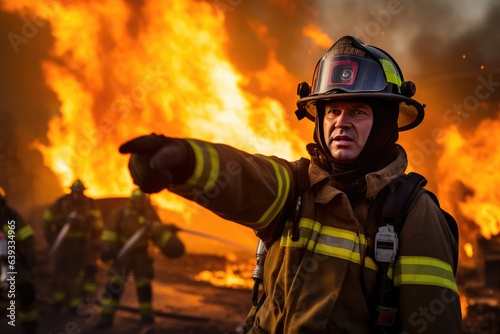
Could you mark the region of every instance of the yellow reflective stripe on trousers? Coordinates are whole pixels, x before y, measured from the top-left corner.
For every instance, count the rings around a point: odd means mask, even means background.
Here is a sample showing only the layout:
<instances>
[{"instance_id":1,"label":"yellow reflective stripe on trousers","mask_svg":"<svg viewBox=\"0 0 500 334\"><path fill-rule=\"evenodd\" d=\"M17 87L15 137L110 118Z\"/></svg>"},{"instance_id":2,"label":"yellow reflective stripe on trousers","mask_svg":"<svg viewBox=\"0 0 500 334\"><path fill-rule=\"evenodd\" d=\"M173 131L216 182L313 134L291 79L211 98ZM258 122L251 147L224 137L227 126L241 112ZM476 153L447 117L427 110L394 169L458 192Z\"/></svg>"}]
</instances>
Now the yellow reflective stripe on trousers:
<instances>
[{"instance_id":1,"label":"yellow reflective stripe on trousers","mask_svg":"<svg viewBox=\"0 0 500 334\"><path fill-rule=\"evenodd\" d=\"M250 225L253 229L257 230L262 229L269 225L271 222L282 209L287 199L290 188L290 181L288 173L284 166L277 163L273 160L264 156L259 156L271 163L273 167L275 172L278 185L277 194L273 202L263 214L256 223L251 223Z\"/></svg>"},{"instance_id":2,"label":"yellow reflective stripe on trousers","mask_svg":"<svg viewBox=\"0 0 500 334\"><path fill-rule=\"evenodd\" d=\"M431 285L448 288L458 293L458 292L452 268L450 264L440 260L430 257L408 256L402 256L396 261L394 280L394 286L411 284L422 285Z\"/></svg>"},{"instance_id":3,"label":"yellow reflective stripe on trousers","mask_svg":"<svg viewBox=\"0 0 500 334\"><path fill-rule=\"evenodd\" d=\"M138 304L140 305L139 306L141 313L146 312L150 312L152 308L152 303L150 302L142 302Z\"/></svg>"},{"instance_id":4,"label":"yellow reflective stripe on trousers","mask_svg":"<svg viewBox=\"0 0 500 334\"><path fill-rule=\"evenodd\" d=\"M19 319L22 323L30 322L33 322L38 319L38 314L37 309L32 309L34 310L26 311L18 311Z\"/></svg>"},{"instance_id":5,"label":"yellow reflective stripe on trousers","mask_svg":"<svg viewBox=\"0 0 500 334\"><path fill-rule=\"evenodd\" d=\"M111 299L104 298L102 301L102 313L111 314L109 313L114 313L114 312L118 305L118 301Z\"/></svg>"},{"instance_id":6,"label":"yellow reflective stripe on trousers","mask_svg":"<svg viewBox=\"0 0 500 334\"><path fill-rule=\"evenodd\" d=\"M56 302L61 301L65 299L65 293L63 292L57 291L53 291L52 294L52 298L54 302Z\"/></svg>"},{"instance_id":7,"label":"yellow reflective stripe on trousers","mask_svg":"<svg viewBox=\"0 0 500 334\"><path fill-rule=\"evenodd\" d=\"M145 286L150 285L151 281L151 279L147 278L140 278L136 280L135 283L137 287L141 287Z\"/></svg>"},{"instance_id":8,"label":"yellow reflective stripe on trousers","mask_svg":"<svg viewBox=\"0 0 500 334\"><path fill-rule=\"evenodd\" d=\"M17 231L16 236L16 237L18 241L22 241L33 235L34 233L30 225L26 225Z\"/></svg>"},{"instance_id":9,"label":"yellow reflective stripe on trousers","mask_svg":"<svg viewBox=\"0 0 500 334\"><path fill-rule=\"evenodd\" d=\"M213 189L216 183L219 174L220 166L219 156L218 153L212 144L200 141L189 139L185 139L192 148L195 156L195 164L193 173L184 184L175 188L181 190L186 187L190 187L194 186L200 188L204 191L209 191Z\"/></svg>"}]
</instances>

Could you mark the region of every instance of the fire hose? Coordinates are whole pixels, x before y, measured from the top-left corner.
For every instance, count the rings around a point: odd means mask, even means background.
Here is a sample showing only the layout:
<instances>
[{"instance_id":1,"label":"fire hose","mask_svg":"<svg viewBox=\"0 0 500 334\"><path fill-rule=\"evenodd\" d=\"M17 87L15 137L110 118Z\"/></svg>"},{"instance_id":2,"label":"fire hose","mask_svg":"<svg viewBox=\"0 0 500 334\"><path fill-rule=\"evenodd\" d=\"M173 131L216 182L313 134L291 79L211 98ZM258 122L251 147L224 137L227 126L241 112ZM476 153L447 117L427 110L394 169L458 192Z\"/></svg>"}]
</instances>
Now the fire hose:
<instances>
[{"instance_id":1,"label":"fire hose","mask_svg":"<svg viewBox=\"0 0 500 334\"><path fill-rule=\"evenodd\" d=\"M140 240L145 233L149 230L150 226L159 224L163 225L163 223L155 221L146 221L143 226L132 235L122 247L119 251L115 259L115 263L121 261L134 249L134 245ZM189 234L196 235L208 239L214 240L234 246L243 249L253 252L254 250L249 247L230 240L225 239L220 237L205 233L189 229L176 227L176 231L184 232Z\"/></svg>"},{"instance_id":2,"label":"fire hose","mask_svg":"<svg viewBox=\"0 0 500 334\"><path fill-rule=\"evenodd\" d=\"M166 318L173 318L181 320L192 321L210 321L210 319L206 317L195 316L178 314L174 313L160 311L154 310L153 313L156 316ZM139 314L141 312L139 308L129 307L130 306L117 305L116 308L118 310L127 312L135 314ZM102 303L96 300L91 300L93 301L89 301L89 304L98 306L102 306Z\"/></svg>"}]
</instances>

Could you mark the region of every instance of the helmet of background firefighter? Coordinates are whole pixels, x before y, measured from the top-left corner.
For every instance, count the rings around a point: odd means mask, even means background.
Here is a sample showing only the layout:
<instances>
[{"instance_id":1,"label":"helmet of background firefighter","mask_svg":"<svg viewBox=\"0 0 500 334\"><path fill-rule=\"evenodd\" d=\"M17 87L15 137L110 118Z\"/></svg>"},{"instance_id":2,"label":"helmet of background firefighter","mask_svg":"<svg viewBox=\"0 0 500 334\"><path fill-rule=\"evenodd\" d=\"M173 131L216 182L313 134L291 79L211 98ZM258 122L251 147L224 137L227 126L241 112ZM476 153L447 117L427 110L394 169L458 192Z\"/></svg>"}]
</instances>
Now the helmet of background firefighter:
<instances>
[{"instance_id":1,"label":"helmet of background firefighter","mask_svg":"<svg viewBox=\"0 0 500 334\"><path fill-rule=\"evenodd\" d=\"M139 188L138 188L134 190L129 198L129 200L132 206L139 210L143 210L149 203L149 195L145 193Z\"/></svg>"},{"instance_id":2,"label":"helmet of background firefighter","mask_svg":"<svg viewBox=\"0 0 500 334\"><path fill-rule=\"evenodd\" d=\"M382 99L399 102L398 130L402 131L412 129L421 123L424 117L424 105L411 98L416 92L415 84L410 81L405 81L399 66L389 54L380 48L366 45L359 39L351 36L344 36L337 41L319 60L315 68L311 86L304 81L298 85L298 97L296 114L299 120L306 117L313 122L317 114L316 101L355 99L361 98Z\"/></svg>"},{"instance_id":3,"label":"helmet of background firefighter","mask_svg":"<svg viewBox=\"0 0 500 334\"><path fill-rule=\"evenodd\" d=\"M84 184L80 179L76 179L76 180L72 182L71 186L69 187L71 190L71 195L74 201L75 200L77 202L82 200L84 197L83 193L86 188Z\"/></svg>"}]
</instances>

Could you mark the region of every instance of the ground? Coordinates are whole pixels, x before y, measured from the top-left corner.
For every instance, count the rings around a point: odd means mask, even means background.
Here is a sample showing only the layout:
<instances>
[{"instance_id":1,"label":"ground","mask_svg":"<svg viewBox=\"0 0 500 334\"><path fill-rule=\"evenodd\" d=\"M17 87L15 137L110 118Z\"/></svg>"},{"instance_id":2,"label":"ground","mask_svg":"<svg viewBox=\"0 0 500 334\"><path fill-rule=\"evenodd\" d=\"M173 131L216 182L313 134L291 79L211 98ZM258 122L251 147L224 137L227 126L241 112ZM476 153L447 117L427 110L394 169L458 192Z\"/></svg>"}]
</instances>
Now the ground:
<instances>
[{"instance_id":1,"label":"ground","mask_svg":"<svg viewBox=\"0 0 500 334\"><path fill-rule=\"evenodd\" d=\"M228 260L219 256L196 254L187 254L179 259L167 259L161 255L155 256L155 280L153 284L153 291L154 295L153 304L155 310L165 315L156 317L153 325L139 325L139 314L126 311L118 311L115 318L115 324L112 329L103 330L95 328L99 315L99 308L91 303L80 309L79 315L71 315L64 313L55 313L48 302L50 276L45 265L46 260L42 259L36 267L37 278L35 282L39 301L39 334L63 334L96 333L100 334L119 333L129 334L164 333L181 334L198 333L217 334L226 333L230 334L241 333L244 320L250 308L251 300L251 291L247 289L236 289L213 286L209 283L196 281L194 277L203 270L225 270ZM137 309L138 305L133 282L129 282L121 300L121 305ZM3 316L0 324L1 334L16 333L22 333L18 323L15 328L8 325L6 320ZM106 265L102 265L98 274L98 283L101 291L107 279ZM100 298L99 291L96 299Z\"/></svg>"}]
</instances>

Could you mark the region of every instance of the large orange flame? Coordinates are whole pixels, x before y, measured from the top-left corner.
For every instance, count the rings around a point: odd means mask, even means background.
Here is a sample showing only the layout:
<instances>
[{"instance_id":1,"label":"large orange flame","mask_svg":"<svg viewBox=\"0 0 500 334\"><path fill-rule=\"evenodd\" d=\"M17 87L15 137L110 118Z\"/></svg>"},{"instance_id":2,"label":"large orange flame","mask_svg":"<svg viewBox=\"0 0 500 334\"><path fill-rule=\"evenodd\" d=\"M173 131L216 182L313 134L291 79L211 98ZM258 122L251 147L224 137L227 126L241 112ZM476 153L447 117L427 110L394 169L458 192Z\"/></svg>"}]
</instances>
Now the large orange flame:
<instances>
[{"instance_id":1,"label":"large orange flame","mask_svg":"<svg viewBox=\"0 0 500 334\"><path fill-rule=\"evenodd\" d=\"M500 119L484 119L476 129L465 134L461 133L455 125L445 131L442 138L443 151L438 163L439 197L446 207L452 209L462 226L466 226L466 219L479 227L478 232L487 239L500 233L500 173L500 156L498 152L498 138L500 138ZM469 231L468 237L472 237L473 231Z\"/></svg>"},{"instance_id":2,"label":"large orange flame","mask_svg":"<svg viewBox=\"0 0 500 334\"><path fill-rule=\"evenodd\" d=\"M55 39L52 52L53 60L44 62L43 67L47 83L58 96L61 103L60 114L50 120L47 146L37 142L33 143L43 154L45 163L59 178L61 186L65 187L76 177L83 179L88 188L88 194L95 197L126 196L133 187L127 169L127 158L118 154L117 147L132 137L153 132L180 137L193 137L216 142L223 142L248 151L273 154L292 159L299 157L305 143L298 134L287 126L283 106L272 97L257 97L244 91L241 87L245 80L226 58L224 47L227 38L224 25L224 14L206 2L178 0L166 2L146 1L137 13L122 0L108 0L95 2L78 1L63 3L49 1L33 3L26 1L8 1L3 4L4 10L21 11L23 15L46 13ZM274 70L272 76L263 72L257 73L261 85L273 86L277 82L297 82L273 57L267 70ZM189 221L193 213L192 207L177 196L165 193L154 200L162 206L180 213Z\"/></svg>"},{"instance_id":3,"label":"large orange flame","mask_svg":"<svg viewBox=\"0 0 500 334\"><path fill-rule=\"evenodd\" d=\"M216 142L226 143L246 151L277 155L289 159L298 159L306 145L298 132L287 125L284 108L273 95L256 97L242 88L248 80L228 61L224 47L227 37L224 24L225 14L210 3L195 0L143 1L142 6L131 6L124 0L80 1L62 2L50 0L37 2L12 0L1 2L2 9L18 13L26 18L42 17L48 20L54 40L50 59L42 63L47 85L56 93L61 104L59 113L50 120L47 146L38 141L32 144L42 152L45 164L58 176L61 187L65 188L76 178L81 178L88 188L87 193L93 197L128 196L134 187L127 168L127 157L117 153L118 146L133 137L154 132L176 137L191 137ZM197 229L234 239L234 229L217 227L217 218L190 202L168 192L163 192L152 197L155 203L181 219L186 225L198 221L205 224ZM267 68L253 74L265 92L279 91L284 83L293 95L296 79L271 53ZM237 242L254 247L256 242L252 231L240 232ZM253 27L265 38L266 30L257 24Z\"/></svg>"}]
</instances>

